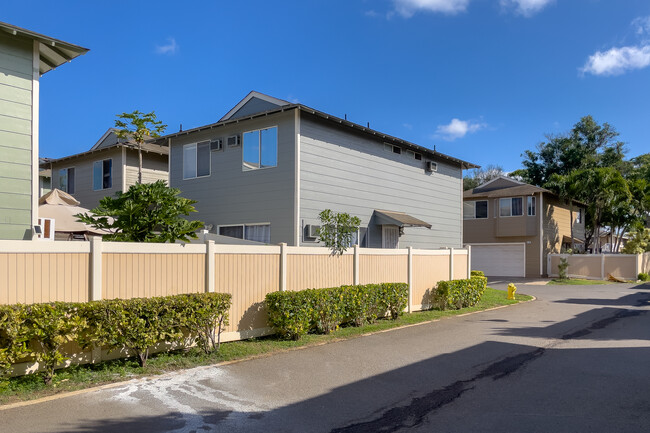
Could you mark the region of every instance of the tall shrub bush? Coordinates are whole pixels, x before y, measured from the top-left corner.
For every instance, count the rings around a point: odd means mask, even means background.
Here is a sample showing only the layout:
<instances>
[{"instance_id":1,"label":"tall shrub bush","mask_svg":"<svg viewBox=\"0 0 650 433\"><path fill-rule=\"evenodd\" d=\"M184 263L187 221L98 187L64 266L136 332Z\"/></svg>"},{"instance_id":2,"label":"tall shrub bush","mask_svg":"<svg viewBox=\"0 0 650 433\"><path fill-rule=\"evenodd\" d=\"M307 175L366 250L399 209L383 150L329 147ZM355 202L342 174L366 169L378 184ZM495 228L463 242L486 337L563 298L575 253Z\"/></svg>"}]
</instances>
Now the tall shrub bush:
<instances>
[{"instance_id":1,"label":"tall shrub bush","mask_svg":"<svg viewBox=\"0 0 650 433\"><path fill-rule=\"evenodd\" d=\"M52 303L25 305L23 313L25 318L26 335L36 347L31 353L43 368L42 373L45 384L50 384L54 376L55 368L69 358L64 356L62 348L65 344L75 340L80 332L85 326L85 321L78 314L79 304L58 302Z\"/></svg>"},{"instance_id":2,"label":"tall shrub bush","mask_svg":"<svg viewBox=\"0 0 650 433\"><path fill-rule=\"evenodd\" d=\"M443 310L448 309L458 309L472 306L479 302L487 286L487 277L475 276L467 279L444 281L440 281L436 288L434 298L434 304L439 308Z\"/></svg>"},{"instance_id":3,"label":"tall shrub bush","mask_svg":"<svg viewBox=\"0 0 650 433\"><path fill-rule=\"evenodd\" d=\"M328 333L336 329L343 324L348 324L358 326L374 321L378 317L389 315L391 319L397 319L401 315L407 303L408 287L405 283L385 283L360 286L344 286L333 288L311 289L295 292L273 292L266 296L269 323L276 331L280 335L286 338L297 339L311 330L321 333Z\"/></svg>"}]
</instances>

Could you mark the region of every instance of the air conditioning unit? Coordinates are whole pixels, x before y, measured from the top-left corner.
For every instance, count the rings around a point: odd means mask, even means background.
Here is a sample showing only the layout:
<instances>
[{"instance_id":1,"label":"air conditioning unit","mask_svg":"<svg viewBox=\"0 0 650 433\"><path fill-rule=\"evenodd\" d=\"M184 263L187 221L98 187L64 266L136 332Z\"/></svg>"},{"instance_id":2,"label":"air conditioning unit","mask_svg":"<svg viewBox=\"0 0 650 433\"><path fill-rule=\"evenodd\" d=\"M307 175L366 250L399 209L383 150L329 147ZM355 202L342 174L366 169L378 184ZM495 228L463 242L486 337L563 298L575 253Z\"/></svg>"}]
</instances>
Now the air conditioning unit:
<instances>
[{"instance_id":1,"label":"air conditioning unit","mask_svg":"<svg viewBox=\"0 0 650 433\"><path fill-rule=\"evenodd\" d=\"M311 224L307 225L307 236L308 238L317 239L319 236L320 225L316 225Z\"/></svg>"},{"instance_id":2,"label":"air conditioning unit","mask_svg":"<svg viewBox=\"0 0 650 433\"><path fill-rule=\"evenodd\" d=\"M210 140L210 150L213 151L218 151L222 149L222 140L220 139Z\"/></svg>"},{"instance_id":3,"label":"air conditioning unit","mask_svg":"<svg viewBox=\"0 0 650 433\"><path fill-rule=\"evenodd\" d=\"M437 170L437 163L432 161L427 161L426 164L426 171L429 172L436 172Z\"/></svg>"},{"instance_id":4,"label":"air conditioning unit","mask_svg":"<svg viewBox=\"0 0 650 433\"><path fill-rule=\"evenodd\" d=\"M240 145L240 136L238 135L235 135L227 137L227 143L228 147L235 147Z\"/></svg>"}]
</instances>

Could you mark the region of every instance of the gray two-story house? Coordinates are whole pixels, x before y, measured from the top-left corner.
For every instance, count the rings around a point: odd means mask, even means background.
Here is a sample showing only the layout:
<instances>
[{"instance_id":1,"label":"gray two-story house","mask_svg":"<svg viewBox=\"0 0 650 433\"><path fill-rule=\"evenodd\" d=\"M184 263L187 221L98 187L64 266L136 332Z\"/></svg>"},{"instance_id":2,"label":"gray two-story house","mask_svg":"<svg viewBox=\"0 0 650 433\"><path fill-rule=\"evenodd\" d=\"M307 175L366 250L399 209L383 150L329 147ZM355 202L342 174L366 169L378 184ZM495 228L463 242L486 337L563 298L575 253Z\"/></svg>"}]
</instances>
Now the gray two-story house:
<instances>
[{"instance_id":1,"label":"gray two-story house","mask_svg":"<svg viewBox=\"0 0 650 433\"><path fill-rule=\"evenodd\" d=\"M51 188L56 188L72 195L79 201L81 206L90 209L96 207L104 196L114 196L117 191L125 191L137 182L139 169L137 144L128 139L118 138L116 128L109 128L88 151L54 159L47 159L41 163L41 167L49 172L51 177ZM150 183L160 180L168 181L168 147L150 142L145 142L142 146L142 183Z\"/></svg>"},{"instance_id":2,"label":"gray two-story house","mask_svg":"<svg viewBox=\"0 0 650 433\"><path fill-rule=\"evenodd\" d=\"M273 244L284 242L290 245L319 246L316 228L319 223L319 213L325 209L357 215L362 222L356 241L361 247L394 248L411 246L419 248L462 247L462 171L475 165L299 104L295 104L253 91L216 123L162 137L170 147L170 185L181 190L183 196L195 200L198 213L191 217L204 221L213 233Z\"/></svg>"}]
</instances>

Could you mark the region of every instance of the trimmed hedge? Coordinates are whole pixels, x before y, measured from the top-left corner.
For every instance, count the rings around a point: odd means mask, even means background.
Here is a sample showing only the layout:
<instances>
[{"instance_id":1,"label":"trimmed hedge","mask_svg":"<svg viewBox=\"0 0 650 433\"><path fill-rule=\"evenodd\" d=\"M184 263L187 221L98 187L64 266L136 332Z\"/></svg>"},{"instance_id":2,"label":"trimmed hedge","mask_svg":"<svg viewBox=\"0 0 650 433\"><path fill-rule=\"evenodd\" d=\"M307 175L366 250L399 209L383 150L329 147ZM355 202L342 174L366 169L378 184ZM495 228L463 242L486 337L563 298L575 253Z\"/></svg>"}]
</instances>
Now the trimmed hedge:
<instances>
[{"instance_id":1,"label":"trimmed hedge","mask_svg":"<svg viewBox=\"0 0 650 433\"><path fill-rule=\"evenodd\" d=\"M650 275L647 273L639 273L638 276L638 280L643 281L645 282L650 281Z\"/></svg>"},{"instance_id":2,"label":"trimmed hedge","mask_svg":"<svg viewBox=\"0 0 650 433\"><path fill-rule=\"evenodd\" d=\"M483 271L473 270L470 272L470 276L473 277L477 276L484 277L485 277L485 275Z\"/></svg>"},{"instance_id":3,"label":"trimmed hedge","mask_svg":"<svg viewBox=\"0 0 650 433\"><path fill-rule=\"evenodd\" d=\"M222 329L228 322L228 314L232 295L219 293L198 293L162 297L106 300L83 303L53 303L0 306L0 378L10 375L12 364L30 355L44 367L42 374L46 385L51 382L56 367L66 360L62 349L67 342L75 341L82 347L105 347L110 351L128 349L134 353L142 367L146 364L151 347L162 342L172 343L174 347L186 347L196 343L207 352L217 348Z\"/></svg>"},{"instance_id":4,"label":"trimmed hedge","mask_svg":"<svg viewBox=\"0 0 650 433\"><path fill-rule=\"evenodd\" d=\"M359 326L372 322L387 315L393 319L399 318L406 306L408 297L408 286L404 283L385 283L383 284L356 285L319 289L310 289L299 291L272 292L266 295L266 302L269 323L279 335L285 338L297 340L303 335L311 331L327 334L344 324Z\"/></svg>"},{"instance_id":5,"label":"trimmed hedge","mask_svg":"<svg viewBox=\"0 0 650 433\"><path fill-rule=\"evenodd\" d=\"M440 281L435 289L434 300L434 304L442 310L449 309L458 309L472 306L479 302L487 286L487 278L483 276L473 276L469 279L445 281Z\"/></svg>"}]
</instances>

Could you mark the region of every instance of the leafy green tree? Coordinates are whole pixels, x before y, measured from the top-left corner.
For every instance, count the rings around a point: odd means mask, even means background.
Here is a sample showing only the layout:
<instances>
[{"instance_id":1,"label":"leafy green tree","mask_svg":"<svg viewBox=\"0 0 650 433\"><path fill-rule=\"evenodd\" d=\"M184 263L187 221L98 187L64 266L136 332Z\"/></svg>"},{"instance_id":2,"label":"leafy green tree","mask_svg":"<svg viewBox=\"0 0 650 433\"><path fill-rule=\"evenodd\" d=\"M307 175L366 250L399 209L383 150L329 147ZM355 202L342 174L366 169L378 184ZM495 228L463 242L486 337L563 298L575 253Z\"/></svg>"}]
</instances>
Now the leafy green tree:
<instances>
[{"instance_id":1,"label":"leafy green tree","mask_svg":"<svg viewBox=\"0 0 650 433\"><path fill-rule=\"evenodd\" d=\"M354 236L358 231L361 221L357 216L351 216L346 213L337 213L327 209L318 214L321 224L319 231L319 237L326 247L330 248L333 255L342 255L351 245Z\"/></svg>"},{"instance_id":2,"label":"leafy green tree","mask_svg":"<svg viewBox=\"0 0 650 433\"><path fill-rule=\"evenodd\" d=\"M488 165L487 167L483 168L474 169L470 171L468 175L463 178L463 186L464 190L469 190L477 187L483 184L500 176L504 176L506 175L501 166L495 165Z\"/></svg>"},{"instance_id":3,"label":"leafy green tree","mask_svg":"<svg viewBox=\"0 0 650 433\"><path fill-rule=\"evenodd\" d=\"M138 183L142 183L142 145L146 139L159 137L160 134L163 133L167 126L157 119L155 112L144 113L137 110L130 113L124 113L117 115L118 119L115 122L115 126L119 129L116 134L120 139L133 139L136 143L138 147L138 156L139 160L138 171Z\"/></svg>"},{"instance_id":4,"label":"leafy green tree","mask_svg":"<svg viewBox=\"0 0 650 433\"><path fill-rule=\"evenodd\" d=\"M630 199L630 194L627 182L618 170L610 167L599 167L601 168L587 169L577 171L573 174L576 184L580 187L582 201L587 202L587 214L585 220L586 232L586 246L590 245L592 238L594 241L594 251L598 251L600 247L600 239L599 235L601 227L608 222L608 212L622 202Z\"/></svg>"},{"instance_id":5,"label":"leafy green tree","mask_svg":"<svg viewBox=\"0 0 650 433\"><path fill-rule=\"evenodd\" d=\"M104 236L106 240L128 242L174 242L178 240L188 242L190 238L197 238L196 231L205 225L200 221L189 221L181 217L197 211L192 205L197 201L179 197L180 190L167 187L165 181L160 180L154 183L148 184L139 183L131 186L126 193L119 191L115 194L115 198L108 196L101 199L99 206L91 210L91 214L86 213L75 215L79 220L97 229L106 230L112 234Z\"/></svg>"},{"instance_id":6,"label":"leafy green tree","mask_svg":"<svg viewBox=\"0 0 650 433\"><path fill-rule=\"evenodd\" d=\"M543 186L549 181L552 174L566 175L576 170L599 167L616 166L620 164L624 155L623 143L616 140L619 134L612 126L607 123L600 125L590 116L585 116L578 121L567 135L547 136L547 141L540 143L535 151L527 150L524 154L523 169L516 172L527 182L539 186Z\"/></svg>"},{"instance_id":7,"label":"leafy green tree","mask_svg":"<svg viewBox=\"0 0 650 433\"><path fill-rule=\"evenodd\" d=\"M642 226L638 226L630 232L630 237L628 241L624 247L623 246L622 252L626 254L641 254L645 252L650 252L650 229L646 228Z\"/></svg>"}]
</instances>

